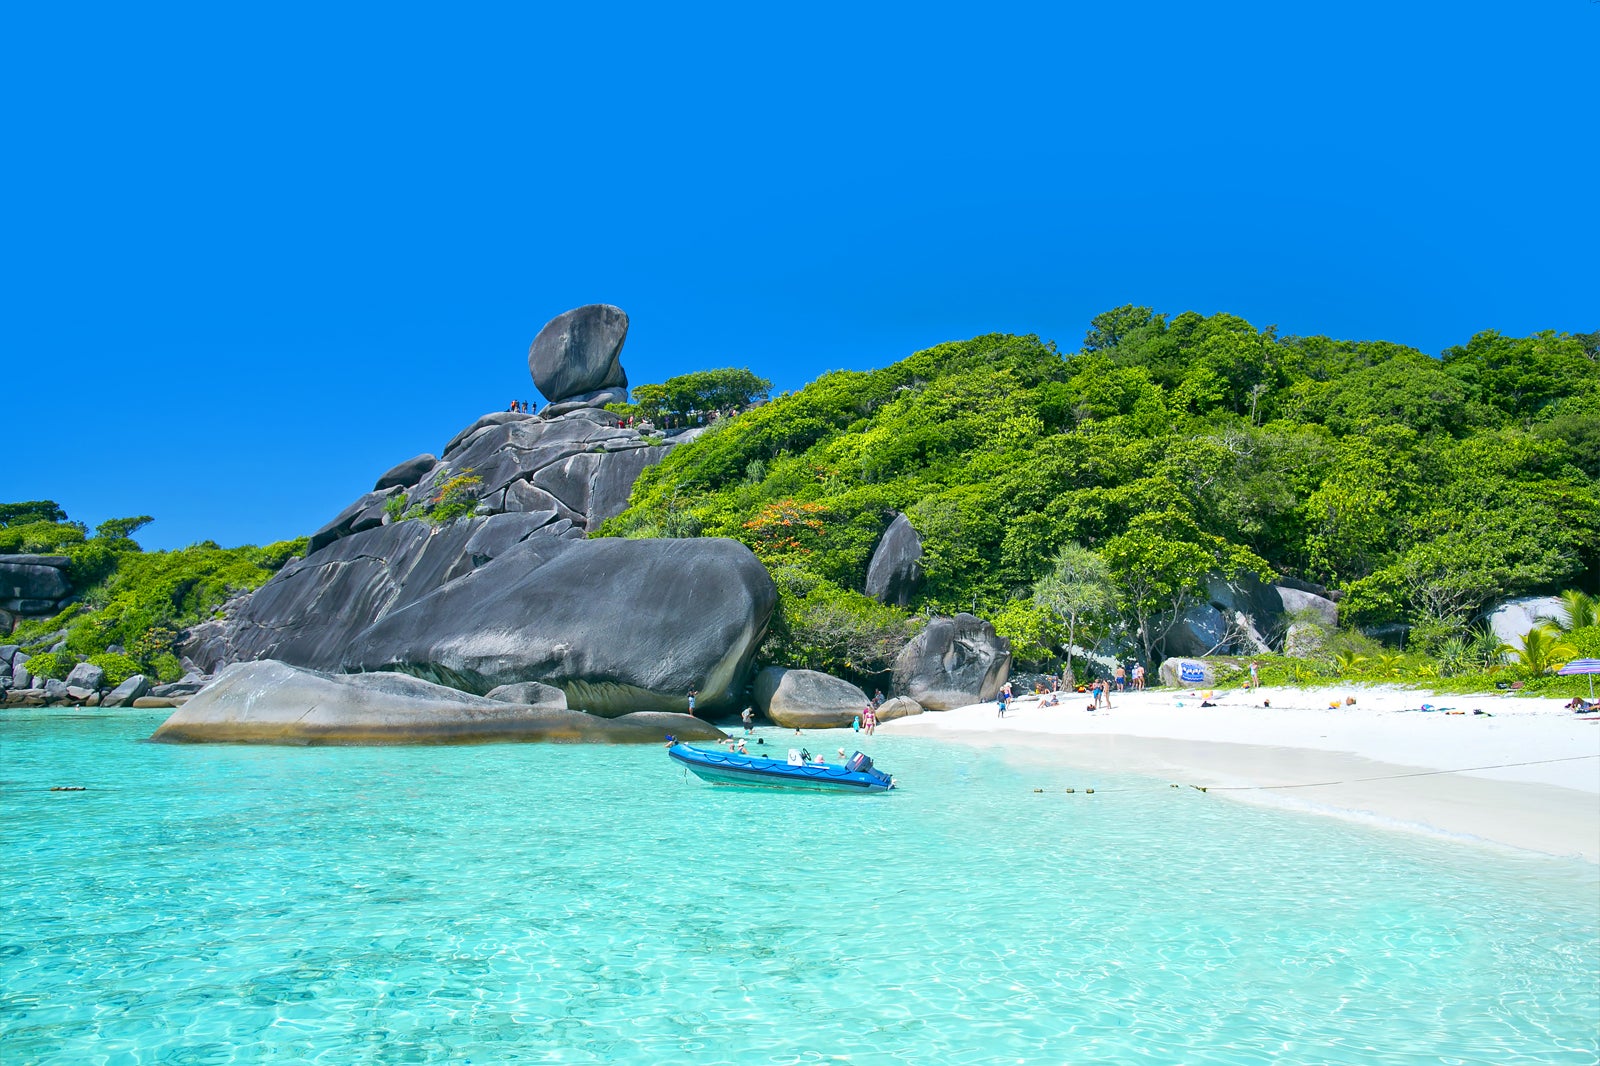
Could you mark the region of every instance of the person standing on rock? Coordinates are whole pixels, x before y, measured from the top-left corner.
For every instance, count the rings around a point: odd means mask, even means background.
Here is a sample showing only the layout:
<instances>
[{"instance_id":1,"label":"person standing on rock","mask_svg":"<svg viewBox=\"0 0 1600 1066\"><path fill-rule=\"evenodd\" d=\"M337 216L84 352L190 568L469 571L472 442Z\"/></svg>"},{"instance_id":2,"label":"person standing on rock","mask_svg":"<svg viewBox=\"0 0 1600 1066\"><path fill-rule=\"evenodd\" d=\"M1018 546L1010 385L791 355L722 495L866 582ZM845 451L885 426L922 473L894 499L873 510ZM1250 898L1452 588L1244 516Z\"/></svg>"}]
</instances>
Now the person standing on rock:
<instances>
[{"instance_id":1,"label":"person standing on rock","mask_svg":"<svg viewBox=\"0 0 1600 1066\"><path fill-rule=\"evenodd\" d=\"M753 728L753 712L751 708L747 706L741 713L741 720L744 730L747 735L751 733Z\"/></svg>"},{"instance_id":2,"label":"person standing on rock","mask_svg":"<svg viewBox=\"0 0 1600 1066\"><path fill-rule=\"evenodd\" d=\"M696 702L698 691L697 689L691 689L688 694L688 713L692 716L696 716Z\"/></svg>"}]
</instances>

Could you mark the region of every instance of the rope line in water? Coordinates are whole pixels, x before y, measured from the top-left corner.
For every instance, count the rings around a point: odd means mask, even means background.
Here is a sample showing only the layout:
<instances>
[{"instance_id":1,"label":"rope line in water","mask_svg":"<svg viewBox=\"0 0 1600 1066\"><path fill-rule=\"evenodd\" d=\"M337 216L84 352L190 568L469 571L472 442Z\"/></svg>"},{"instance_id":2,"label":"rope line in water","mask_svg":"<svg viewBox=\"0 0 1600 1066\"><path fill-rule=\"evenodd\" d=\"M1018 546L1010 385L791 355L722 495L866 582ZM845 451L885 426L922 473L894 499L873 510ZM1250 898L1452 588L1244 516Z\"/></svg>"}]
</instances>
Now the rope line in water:
<instances>
[{"instance_id":1,"label":"rope line in water","mask_svg":"<svg viewBox=\"0 0 1600 1066\"><path fill-rule=\"evenodd\" d=\"M1352 779L1273 785L1229 786L1201 786L1192 784L1187 786L1200 792L1223 791L1278 790L1329 786L1441 775L1497 769L1545 765L1600 758L1600 754L1442 770L1413 772ZM1072 788L1049 790L1035 787L1034 793L1056 792L1094 794L1099 792L1108 794L1145 791L1145 788L1128 788L1097 790L1093 788L1079 789ZM1170 784L1168 788L1181 788L1179 784Z\"/></svg>"}]
</instances>

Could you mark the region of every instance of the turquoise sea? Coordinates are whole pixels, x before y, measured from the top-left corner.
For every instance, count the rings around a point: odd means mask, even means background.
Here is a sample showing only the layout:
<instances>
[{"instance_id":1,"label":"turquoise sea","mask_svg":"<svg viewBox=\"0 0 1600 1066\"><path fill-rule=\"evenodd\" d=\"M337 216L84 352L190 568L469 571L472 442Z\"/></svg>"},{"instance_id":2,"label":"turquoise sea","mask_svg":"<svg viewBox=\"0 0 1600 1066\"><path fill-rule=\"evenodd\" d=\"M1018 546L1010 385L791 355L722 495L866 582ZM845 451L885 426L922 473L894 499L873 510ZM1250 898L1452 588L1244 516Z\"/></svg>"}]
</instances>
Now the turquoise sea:
<instances>
[{"instance_id":1,"label":"turquoise sea","mask_svg":"<svg viewBox=\"0 0 1600 1066\"><path fill-rule=\"evenodd\" d=\"M25 1063L911 1063L1596 1063L1600 1028L1600 869L1282 812L1132 778L1095 780L1096 795L1060 792L1082 773L1006 762L1003 751L883 735L862 743L904 786L883 796L850 796L718 788L685 777L660 749L525 745L442 748L278 748L145 745L161 712L0 712L0 1062ZM810 734L811 750L851 743L849 734Z\"/></svg>"}]
</instances>

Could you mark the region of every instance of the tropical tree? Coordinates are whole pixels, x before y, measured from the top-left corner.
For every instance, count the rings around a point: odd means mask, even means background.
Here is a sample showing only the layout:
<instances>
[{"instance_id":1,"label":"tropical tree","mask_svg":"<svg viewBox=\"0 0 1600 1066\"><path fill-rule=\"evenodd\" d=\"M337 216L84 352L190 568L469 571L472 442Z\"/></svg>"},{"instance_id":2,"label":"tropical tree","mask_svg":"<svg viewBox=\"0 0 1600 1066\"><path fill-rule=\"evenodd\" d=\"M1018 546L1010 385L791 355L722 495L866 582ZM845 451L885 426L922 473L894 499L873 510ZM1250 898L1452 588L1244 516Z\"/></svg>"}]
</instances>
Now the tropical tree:
<instances>
[{"instance_id":1,"label":"tropical tree","mask_svg":"<svg viewBox=\"0 0 1600 1066\"><path fill-rule=\"evenodd\" d=\"M1246 570L1265 576L1268 565L1255 554L1199 529L1192 518L1176 510L1161 512L1141 514L1130 521L1126 533L1108 540L1101 552L1117 594L1119 609L1133 624L1147 661L1155 661L1157 647L1198 595L1205 591L1207 579L1214 573L1231 579Z\"/></svg>"},{"instance_id":2,"label":"tropical tree","mask_svg":"<svg viewBox=\"0 0 1600 1066\"><path fill-rule=\"evenodd\" d=\"M1565 624L1557 622L1557 626L1563 633L1600 624L1600 599L1588 595L1578 590L1569 589L1561 593L1560 597L1567 616Z\"/></svg>"},{"instance_id":3,"label":"tropical tree","mask_svg":"<svg viewBox=\"0 0 1600 1066\"><path fill-rule=\"evenodd\" d=\"M1528 678L1541 676L1577 656L1577 650L1563 638L1561 631L1553 625L1543 624L1535 627L1526 634L1521 645L1503 644L1500 651L1510 660L1511 669L1521 676Z\"/></svg>"},{"instance_id":4,"label":"tropical tree","mask_svg":"<svg viewBox=\"0 0 1600 1066\"><path fill-rule=\"evenodd\" d=\"M1087 628L1108 616L1115 604L1115 591L1107 565L1098 555L1077 543L1064 545L1057 553L1050 573L1034 584L1033 599L1061 622L1064 628L1066 663L1063 681L1074 678L1073 657L1078 637L1087 635Z\"/></svg>"}]
</instances>

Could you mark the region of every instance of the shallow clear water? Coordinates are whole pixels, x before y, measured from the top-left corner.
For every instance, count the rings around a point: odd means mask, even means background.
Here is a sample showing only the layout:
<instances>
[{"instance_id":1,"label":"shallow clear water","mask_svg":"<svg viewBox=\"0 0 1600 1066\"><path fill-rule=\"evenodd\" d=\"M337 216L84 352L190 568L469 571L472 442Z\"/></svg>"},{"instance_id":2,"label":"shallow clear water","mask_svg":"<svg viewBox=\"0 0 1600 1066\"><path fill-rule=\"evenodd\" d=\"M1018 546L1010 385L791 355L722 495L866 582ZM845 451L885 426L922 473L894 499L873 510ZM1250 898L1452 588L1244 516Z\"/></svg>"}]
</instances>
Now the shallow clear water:
<instances>
[{"instance_id":1,"label":"shallow clear water","mask_svg":"<svg viewBox=\"0 0 1600 1066\"><path fill-rule=\"evenodd\" d=\"M1600 1016L1600 873L1593 866L1439 842L1251 806L1134 779L1097 781L1096 796L1031 790L1084 784L1082 773L1006 763L1001 753L932 740L879 736L864 744L905 786L889 795L848 796L710 787L682 774L660 749L513 745L419 749L189 747L142 744L161 714L16 712L0 715L0 1051L4 1063L1055 1063L1596 1063ZM810 735L812 749L850 742Z\"/></svg>"}]
</instances>

